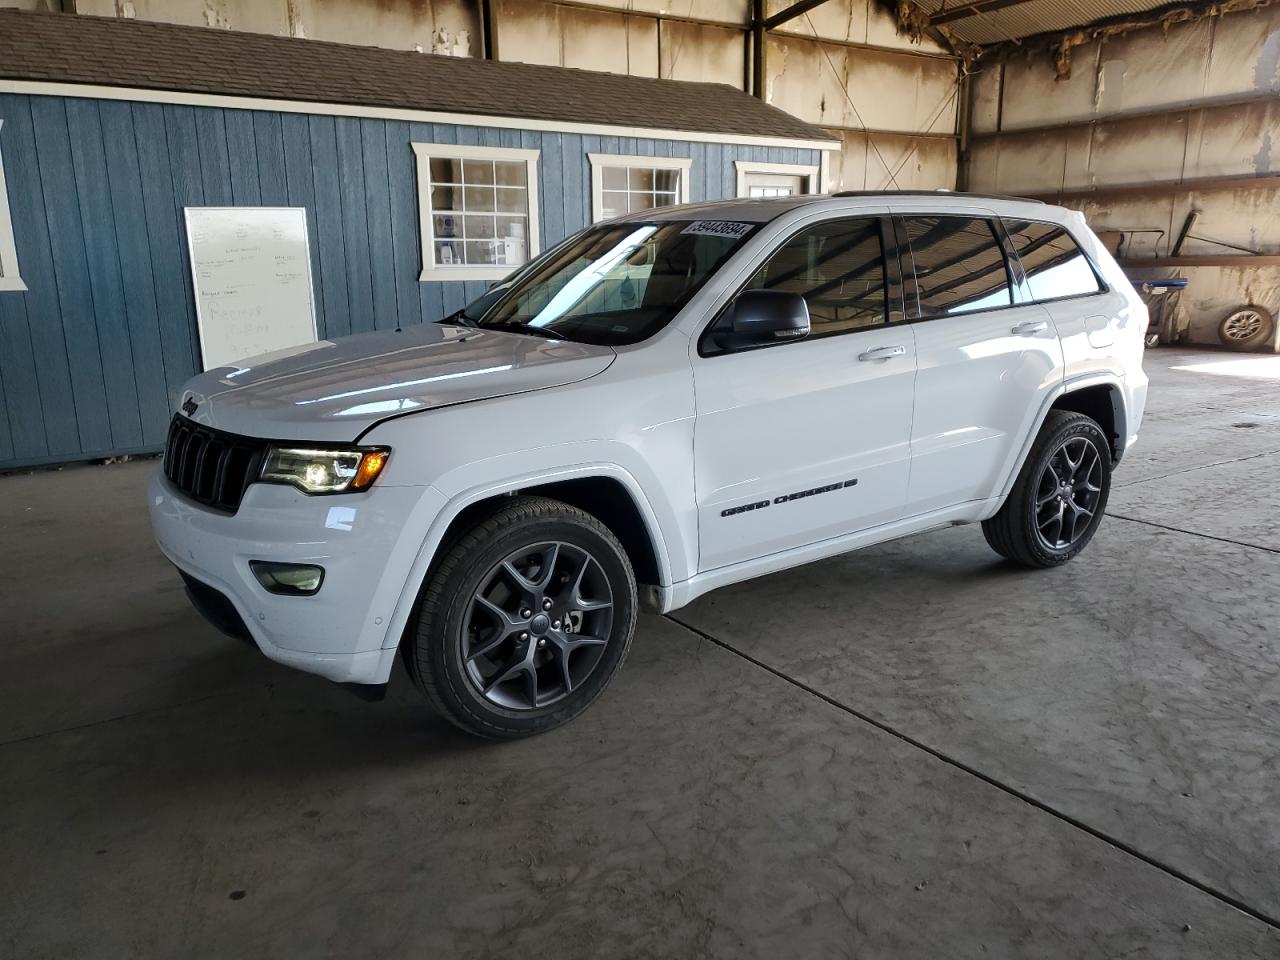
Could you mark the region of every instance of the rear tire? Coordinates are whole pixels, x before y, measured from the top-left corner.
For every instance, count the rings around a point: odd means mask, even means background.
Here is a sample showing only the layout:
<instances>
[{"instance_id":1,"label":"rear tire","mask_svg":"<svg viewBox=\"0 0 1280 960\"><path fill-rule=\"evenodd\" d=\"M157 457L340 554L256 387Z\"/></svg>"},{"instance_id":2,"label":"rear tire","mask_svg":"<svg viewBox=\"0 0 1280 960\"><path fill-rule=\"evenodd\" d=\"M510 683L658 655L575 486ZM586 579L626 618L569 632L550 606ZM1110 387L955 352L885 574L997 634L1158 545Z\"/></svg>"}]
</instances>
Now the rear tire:
<instances>
[{"instance_id":1,"label":"rear tire","mask_svg":"<svg viewBox=\"0 0 1280 960\"><path fill-rule=\"evenodd\" d=\"M996 515L982 523L983 534L991 548L1006 559L1034 569L1061 565L1083 550L1095 533L1105 510L1111 483L1111 457L1108 439L1099 425L1085 414L1051 409L1004 505Z\"/></svg>"},{"instance_id":2,"label":"rear tire","mask_svg":"<svg viewBox=\"0 0 1280 960\"><path fill-rule=\"evenodd\" d=\"M412 679L434 707L457 726L479 736L510 740L544 732L574 719L601 694L626 657L636 627L637 595L633 571L622 545L598 519L570 505L545 498L519 497L507 500L455 540L434 567L406 636L406 662Z\"/></svg>"}]
</instances>

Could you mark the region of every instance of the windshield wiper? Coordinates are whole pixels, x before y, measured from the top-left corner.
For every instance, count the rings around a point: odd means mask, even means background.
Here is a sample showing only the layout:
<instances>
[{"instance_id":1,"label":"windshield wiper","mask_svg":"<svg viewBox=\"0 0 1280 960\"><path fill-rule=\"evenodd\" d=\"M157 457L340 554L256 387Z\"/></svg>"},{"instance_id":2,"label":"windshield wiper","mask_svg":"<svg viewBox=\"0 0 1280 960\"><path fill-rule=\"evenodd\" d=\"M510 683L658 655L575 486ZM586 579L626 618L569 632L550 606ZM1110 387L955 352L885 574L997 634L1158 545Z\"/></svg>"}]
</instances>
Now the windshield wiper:
<instances>
[{"instance_id":1,"label":"windshield wiper","mask_svg":"<svg viewBox=\"0 0 1280 960\"><path fill-rule=\"evenodd\" d=\"M523 321L508 320L494 323L486 324L486 328L538 336L556 340L569 340L570 338L559 332L548 328L534 325Z\"/></svg>"},{"instance_id":2,"label":"windshield wiper","mask_svg":"<svg viewBox=\"0 0 1280 960\"><path fill-rule=\"evenodd\" d=\"M477 323L476 319L469 316L464 308L450 315L444 317L437 322L442 323L460 325L466 327L476 327Z\"/></svg>"}]
</instances>

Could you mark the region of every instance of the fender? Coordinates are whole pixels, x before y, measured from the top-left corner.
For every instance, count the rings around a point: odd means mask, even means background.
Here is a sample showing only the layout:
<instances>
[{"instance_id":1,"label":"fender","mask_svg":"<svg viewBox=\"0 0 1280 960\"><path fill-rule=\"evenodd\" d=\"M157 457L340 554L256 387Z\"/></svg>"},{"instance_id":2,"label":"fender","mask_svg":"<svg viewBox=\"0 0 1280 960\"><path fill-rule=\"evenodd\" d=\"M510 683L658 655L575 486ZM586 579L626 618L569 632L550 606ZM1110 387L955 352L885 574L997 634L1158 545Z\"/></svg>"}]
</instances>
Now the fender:
<instances>
[{"instance_id":1,"label":"fender","mask_svg":"<svg viewBox=\"0 0 1280 960\"><path fill-rule=\"evenodd\" d=\"M467 507L486 499L512 493L526 487L570 479L606 477L621 483L639 510L647 532L654 547L662 587L672 584L671 562L666 540L654 509L642 487L632 474L617 464L597 462L522 474L469 489L449 499L439 511L422 536L419 550L406 579L383 638L382 649L398 646L431 564L450 525ZM443 494L434 487L427 487L427 491L443 498Z\"/></svg>"},{"instance_id":2,"label":"fender","mask_svg":"<svg viewBox=\"0 0 1280 960\"><path fill-rule=\"evenodd\" d=\"M1097 386L1107 386L1119 392L1121 399L1126 396L1123 380L1112 374L1087 374L1065 381L1046 394L1034 422L1034 429L1028 432L1017 452L1006 465L1002 481L997 488L990 514L994 514L1008 496L1051 409L1061 397L1085 388ZM1115 412L1117 419L1117 431L1122 443L1127 438L1127 414L1123 399Z\"/></svg>"}]
</instances>

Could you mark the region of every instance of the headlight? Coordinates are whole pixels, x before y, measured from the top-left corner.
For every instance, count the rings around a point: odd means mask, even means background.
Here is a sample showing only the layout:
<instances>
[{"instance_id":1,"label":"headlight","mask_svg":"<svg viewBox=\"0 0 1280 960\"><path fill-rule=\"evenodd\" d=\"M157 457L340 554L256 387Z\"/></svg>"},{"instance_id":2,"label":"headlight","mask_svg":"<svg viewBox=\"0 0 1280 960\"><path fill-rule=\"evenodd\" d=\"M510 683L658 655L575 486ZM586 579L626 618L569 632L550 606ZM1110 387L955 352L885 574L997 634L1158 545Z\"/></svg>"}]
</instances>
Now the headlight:
<instances>
[{"instance_id":1,"label":"headlight","mask_svg":"<svg viewBox=\"0 0 1280 960\"><path fill-rule=\"evenodd\" d=\"M368 489L380 474L389 457L390 451L387 447L360 447L332 449L281 447L271 447L268 451L259 477L260 481L290 484L308 494L327 494L364 491Z\"/></svg>"}]
</instances>

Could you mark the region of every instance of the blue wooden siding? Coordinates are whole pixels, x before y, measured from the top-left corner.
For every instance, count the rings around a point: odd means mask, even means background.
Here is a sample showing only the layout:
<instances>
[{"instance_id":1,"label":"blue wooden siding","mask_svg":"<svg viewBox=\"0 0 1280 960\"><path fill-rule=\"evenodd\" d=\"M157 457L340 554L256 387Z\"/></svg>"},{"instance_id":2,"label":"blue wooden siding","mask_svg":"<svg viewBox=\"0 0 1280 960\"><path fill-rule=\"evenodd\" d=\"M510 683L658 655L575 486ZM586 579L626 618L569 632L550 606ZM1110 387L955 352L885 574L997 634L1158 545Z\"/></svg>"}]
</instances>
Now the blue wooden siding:
<instances>
[{"instance_id":1,"label":"blue wooden siding","mask_svg":"<svg viewBox=\"0 0 1280 960\"><path fill-rule=\"evenodd\" d=\"M295 206L307 209L317 321L321 338L437 320L484 292L485 282L418 282L421 258L415 160L410 145L414 141L538 149L540 240L544 249L591 222L590 153L691 158L690 201L733 197L736 186L735 159L817 165L817 151L141 103L0 94L0 160L4 163L19 263L27 292L0 292L0 469L160 449L176 391L199 369L199 346L183 215L186 206Z\"/></svg>"}]
</instances>

